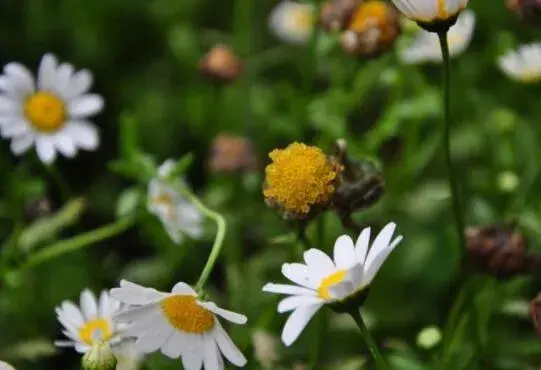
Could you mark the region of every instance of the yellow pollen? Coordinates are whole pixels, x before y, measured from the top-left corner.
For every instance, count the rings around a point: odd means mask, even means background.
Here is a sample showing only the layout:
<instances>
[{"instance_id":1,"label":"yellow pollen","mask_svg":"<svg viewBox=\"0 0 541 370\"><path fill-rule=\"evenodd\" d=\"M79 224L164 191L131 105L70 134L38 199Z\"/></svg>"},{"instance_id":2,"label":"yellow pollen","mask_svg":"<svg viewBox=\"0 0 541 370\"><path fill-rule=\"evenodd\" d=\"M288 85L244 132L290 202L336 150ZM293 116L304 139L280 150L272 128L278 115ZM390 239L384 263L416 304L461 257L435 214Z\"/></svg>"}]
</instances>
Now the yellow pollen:
<instances>
[{"instance_id":1,"label":"yellow pollen","mask_svg":"<svg viewBox=\"0 0 541 370\"><path fill-rule=\"evenodd\" d=\"M27 98L24 104L24 115L37 130L45 132L52 132L56 131L64 125L66 118L66 109L63 101L54 94L47 92L38 92Z\"/></svg>"},{"instance_id":2,"label":"yellow pollen","mask_svg":"<svg viewBox=\"0 0 541 370\"><path fill-rule=\"evenodd\" d=\"M335 191L335 187L341 167L331 162L319 148L299 143L293 143L284 149L275 149L269 155L273 162L266 167L266 188L263 193L267 199L278 204L286 211L302 215L308 214L312 205L325 205L329 203Z\"/></svg>"},{"instance_id":3,"label":"yellow pollen","mask_svg":"<svg viewBox=\"0 0 541 370\"><path fill-rule=\"evenodd\" d=\"M81 340L88 345L92 345L98 343L102 341L106 341L110 339L112 335L112 330L108 320L102 318L98 318L87 322L80 328L78 333Z\"/></svg>"},{"instance_id":4,"label":"yellow pollen","mask_svg":"<svg viewBox=\"0 0 541 370\"><path fill-rule=\"evenodd\" d=\"M215 324L214 315L209 311L196 303L196 297L185 295L173 295L163 300L161 304L164 313L171 325L183 332L192 333L204 333L213 328Z\"/></svg>"},{"instance_id":5,"label":"yellow pollen","mask_svg":"<svg viewBox=\"0 0 541 370\"><path fill-rule=\"evenodd\" d=\"M329 288L343 281L346 276L346 270L338 270L338 271L324 278L321 283L317 291L318 292L318 296L326 300L332 298L329 292Z\"/></svg>"},{"instance_id":6,"label":"yellow pollen","mask_svg":"<svg viewBox=\"0 0 541 370\"><path fill-rule=\"evenodd\" d=\"M446 4L446 0L438 0L438 7L437 18L440 19L444 20L450 18L448 11L447 13Z\"/></svg>"},{"instance_id":7,"label":"yellow pollen","mask_svg":"<svg viewBox=\"0 0 541 370\"><path fill-rule=\"evenodd\" d=\"M352 18L348 29L361 33L362 33L369 29L374 27L381 28L387 26L390 21L389 18L389 10L386 3L382 1L369 1L359 6L355 12Z\"/></svg>"}]
</instances>

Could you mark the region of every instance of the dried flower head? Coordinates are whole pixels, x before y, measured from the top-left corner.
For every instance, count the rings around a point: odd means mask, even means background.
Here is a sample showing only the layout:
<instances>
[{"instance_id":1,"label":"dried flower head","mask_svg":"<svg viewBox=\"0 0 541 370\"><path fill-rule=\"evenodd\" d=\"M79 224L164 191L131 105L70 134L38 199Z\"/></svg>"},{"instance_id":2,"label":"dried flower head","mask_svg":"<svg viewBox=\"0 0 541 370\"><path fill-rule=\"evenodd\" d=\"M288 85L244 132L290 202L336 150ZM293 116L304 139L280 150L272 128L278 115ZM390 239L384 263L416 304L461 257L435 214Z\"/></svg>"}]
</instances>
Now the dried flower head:
<instances>
[{"instance_id":1,"label":"dried flower head","mask_svg":"<svg viewBox=\"0 0 541 370\"><path fill-rule=\"evenodd\" d=\"M541 0L507 0L506 4L509 10L510 10L518 15L520 19L533 25L539 26L541 23Z\"/></svg>"},{"instance_id":2,"label":"dried flower head","mask_svg":"<svg viewBox=\"0 0 541 370\"><path fill-rule=\"evenodd\" d=\"M207 76L215 78L219 80L228 82L233 81L239 76L242 70L242 62L228 45L223 44L219 44L215 46L200 60L199 65L200 71Z\"/></svg>"},{"instance_id":3,"label":"dried flower head","mask_svg":"<svg viewBox=\"0 0 541 370\"><path fill-rule=\"evenodd\" d=\"M228 173L235 172L248 171L254 169L256 165L256 159L252 144L249 139L244 137L225 134L218 134L212 143L211 152L211 157L209 163L211 171L216 173L223 172Z\"/></svg>"},{"instance_id":4,"label":"dried flower head","mask_svg":"<svg viewBox=\"0 0 541 370\"><path fill-rule=\"evenodd\" d=\"M534 327L539 334L541 335L541 293L539 293L531 302L529 308L529 313L531 317Z\"/></svg>"},{"instance_id":5,"label":"dried flower head","mask_svg":"<svg viewBox=\"0 0 541 370\"><path fill-rule=\"evenodd\" d=\"M266 186L264 190L264 195L268 204L280 208L284 213L284 217L290 219L306 219L319 209L323 209L329 206L334 195L341 170L341 166L322 152L319 148L295 142L284 149L275 149L269 155L273 162L266 167Z\"/></svg>"},{"instance_id":6,"label":"dried flower head","mask_svg":"<svg viewBox=\"0 0 541 370\"><path fill-rule=\"evenodd\" d=\"M333 31L342 30L346 27L358 6L359 7L363 0L329 0L324 3L321 8L320 21L322 28L328 31Z\"/></svg>"},{"instance_id":7,"label":"dried flower head","mask_svg":"<svg viewBox=\"0 0 541 370\"><path fill-rule=\"evenodd\" d=\"M385 1L375 0L370 0L359 6L356 10L351 19L346 31L342 34L341 41L343 48L349 53L354 55L369 56L379 55L389 50L400 33L400 23L397 11Z\"/></svg>"}]
</instances>

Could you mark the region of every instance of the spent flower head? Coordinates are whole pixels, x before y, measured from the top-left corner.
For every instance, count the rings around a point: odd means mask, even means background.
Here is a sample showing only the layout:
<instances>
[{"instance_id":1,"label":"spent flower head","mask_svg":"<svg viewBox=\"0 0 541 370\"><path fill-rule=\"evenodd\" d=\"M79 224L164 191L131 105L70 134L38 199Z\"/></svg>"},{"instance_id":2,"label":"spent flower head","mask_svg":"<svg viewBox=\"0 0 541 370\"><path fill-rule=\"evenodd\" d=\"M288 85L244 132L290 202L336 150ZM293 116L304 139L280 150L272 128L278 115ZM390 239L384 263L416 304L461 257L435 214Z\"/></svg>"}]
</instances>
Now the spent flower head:
<instances>
[{"instance_id":1,"label":"spent flower head","mask_svg":"<svg viewBox=\"0 0 541 370\"><path fill-rule=\"evenodd\" d=\"M517 50L510 51L498 59L498 64L501 70L509 77L514 80L524 83L537 83L541 82L541 44L539 42L520 46Z\"/></svg>"},{"instance_id":2,"label":"spent flower head","mask_svg":"<svg viewBox=\"0 0 541 370\"><path fill-rule=\"evenodd\" d=\"M327 207L331 204L338 182L342 167L333 159L324 154L319 148L295 142L284 149L275 149L269 155L272 161L266 168L266 173L264 195L268 204L279 208L287 219L306 219L319 210Z\"/></svg>"},{"instance_id":3,"label":"spent flower head","mask_svg":"<svg viewBox=\"0 0 541 370\"><path fill-rule=\"evenodd\" d=\"M88 121L89 117L101 111L104 105L103 99L100 95L88 93L93 81L92 74L87 70L76 71L72 65L67 63L59 63L53 54L45 54L41 61L36 82L29 70L21 64L13 62L6 65L0 78L0 136L11 140L11 151L19 156L35 146L39 159L44 163L49 164L55 161L57 152L69 158L74 157L79 149L94 150L98 147L99 139L96 127Z\"/></svg>"},{"instance_id":4,"label":"spent flower head","mask_svg":"<svg viewBox=\"0 0 541 370\"><path fill-rule=\"evenodd\" d=\"M391 222L384 227L374 240L370 249L370 228L366 228L362 231L355 244L349 236L343 235L336 240L334 247L334 260L319 249L308 249L304 254L304 263L287 263L282 266L282 274L295 285L269 283L263 287L263 291L273 293L289 295L278 303L278 312L283 313L293 311L287 320L282 333L282 341L288 346L294 342L316 312L327 303L339 312L343 312L353 307L357 308L363 302L366 297L369 286L387 257L402 240L402 235L392 239L397 224Z\"/></svg>"}]
</instances>

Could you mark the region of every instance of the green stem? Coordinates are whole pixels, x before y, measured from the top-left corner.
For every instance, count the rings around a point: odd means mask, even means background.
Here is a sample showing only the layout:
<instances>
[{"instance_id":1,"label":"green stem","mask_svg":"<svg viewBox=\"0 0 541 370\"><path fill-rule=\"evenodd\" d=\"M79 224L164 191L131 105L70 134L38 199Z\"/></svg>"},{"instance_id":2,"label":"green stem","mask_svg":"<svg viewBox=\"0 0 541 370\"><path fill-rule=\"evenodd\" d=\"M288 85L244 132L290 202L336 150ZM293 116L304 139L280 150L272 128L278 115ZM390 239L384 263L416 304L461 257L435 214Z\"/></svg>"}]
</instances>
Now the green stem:
<instances>
[{"instance_id":1,"label":"green stem","mask_svg":"<svg viewBox=\"0 0 541 370\"><path fill-rule=\"evenodd\" d=\"M225 237L227 226L225 219L222 215L206 207L199 199L199 198L186 188L185 187L177 189L177 190L191 201L202 214L214 220L217 225L217 233L209 257L197 282L195 288L199 293L208 279L216 263L221 251Z\"/></svg>"},{"instance_id":2,"label":"green stem","mask_svg":"<svg viewBox=\"0 0 541 370\"><path fill-rule=\"evenodd\" d=\"M53 164L45 166L51 177L56 184L58 188L61 195L63 201L66 202L71 198L71 192L69 187L67 183L64 179L57 167Z\"/></svg>"},{"instance_id":3,"label":"green stem","mask_svg":"<svg viewBox=\"0 0 541 370\"><path fill-rule=\"evenodd\" d=\"M445 152L445 157L449 183L451 190L452 202L455 219L456 229L460 243L461 253L463 253L466 247L464 232L465 226L461 210L461 205L458 182L456 178L452 161L450 137L450 82L450 57L447 36L447 31L438 33L444 64L444 81L443 85L444 91L444 125L443 144Z\"/></svg>"},{"instance_id":4,"label":"green stem","mask_svg":"<svg viewBox=\"0 0 541 370\"><path fill-rule=\"evenodd\" d=\"M357 309L352 309L349 313L359 328L362 336L367 346L377 365L377 369L387 369L389 368L386 362L382 356L366 325L364 322L360 313Z\"/></svg>"},{"instance_id":5,"label":"green stem","mask_svg":"<svg viewBox=\"0 0 541 370\"><path fill-rule=\"evenodd\" d=\"M134 224L136 218L128 217L117 221L108 225L99 228L76 236L68 239L57 242L49 246L30 256L22 268L23 269L35 266L57 256L87 247L117 235L126 230Z\"/></svg>"}]
</instances>

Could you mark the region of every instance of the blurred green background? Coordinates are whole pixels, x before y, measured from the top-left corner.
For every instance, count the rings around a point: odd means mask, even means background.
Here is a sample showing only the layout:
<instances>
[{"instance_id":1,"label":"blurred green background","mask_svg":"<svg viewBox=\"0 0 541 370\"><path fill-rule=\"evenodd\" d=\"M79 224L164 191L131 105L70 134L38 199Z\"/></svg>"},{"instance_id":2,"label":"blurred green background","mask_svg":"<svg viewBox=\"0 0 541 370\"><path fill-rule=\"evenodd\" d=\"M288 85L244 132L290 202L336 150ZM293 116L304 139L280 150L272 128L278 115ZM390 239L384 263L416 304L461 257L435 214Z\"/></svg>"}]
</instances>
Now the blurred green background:
<instances>
[{"instance_id":1,"label":"blurred green background","mask_svg":"<svg viewBox=\"0 0 541 370\"><path fill-rule=\"evenodd\" d=\"M356 60L329 46L331 36L324 36L315 50L282 44L268 31L268 15L277 2L273 0L91 0L3 0L0 4L0 63L18 61L35 70L43 53L50 52L80 68L89 68L95 75L94 91L105 96L106 110L94 120L101 130L101 146L97 152L83 152L74 160L58 159L57 167L75 195L85 198L80 216L71 207L58 224L21 246L20 258L52 242L112 222L144 187L109 170L109 163L118 156L124 138L121 126L137 132L139 149L153 156L158 163L191 152L195 157L187 179L208 205L227 216L229 228L222 256L207 288L215 301L250 317L246 327L230 327L234 339L249 359L248 369L262 368L253 355L252 334L260 329L279 337L285 316L275 313L277 297L261 294L261 287L268 281L285 281L280 275L281 263L295 259L294 233L280 217L265 206L261 191L268 151L297 140L316 145L329 152L334 139L346 138L351 155L379 160L386 180L385 196L374 207L355 216L358 221L377 228L394 219L405 239L377 276L364 310L375 336L398 370L430 369L429 360L437 349L420 347L416 337L425 326L443 326L454 296L458 252L441 145L440 65L401 66L394 51L372 60ZM541 123L540 86L524 86L508 80L497 68L496 57L521 43L539 40L539 29L526 26L505 8L503 1L471 1L478 20L473 42L465 54L453 61L453 148L462 187L467 224L476 226L515 220L530 240L530 249L541 251L541 205L539 168ZM54 350L52 340L62 338L53 308L65 299L76 300L85 286L97 291L115 286L121 277L167 291L179 279L194 284L209 252L215 227L208 221L205 239L173 245L156 219L146 214L128 232L100 244L59 257L19 275L6 275L0 283L0 357L21 369L78 369L79 356L71 350ZM539 278L518 278L508 282L491 282L477 296L482 319L477 329L486 340L483 356L490 364L482 369L522 369L541 364L541 345L527 317L527 303L538 292ZM53 216L66 205L50 174L29 154L19 159L10 154L8 141L0 142L0 244L6 246L14 230L24 230L35 221L25 211L29 203L44 196L53 203ZM369 355L349 317L331 316L320 361L328 369L360 369ZM259 163L257 171L230 175L213 174L208 167L212 139L222 131L251 138ZM228 43L245 62L245 72L232 84L217 84L200 75L197 62L216 43ZM307 363L316 340L317 319L310 326L290 349L277 343L279 359L273 369L292 369L295 363ZM454 369L472 368L472 346L466 333L455 345ZM325 216L325 249L330 252L335 239L345 232L336 216L330 213ZM154 354L145 363L147 370L179 369L181 364ZM308 230L308 238L316 237L313 225Z\"/></svg>"}]
</instances>

